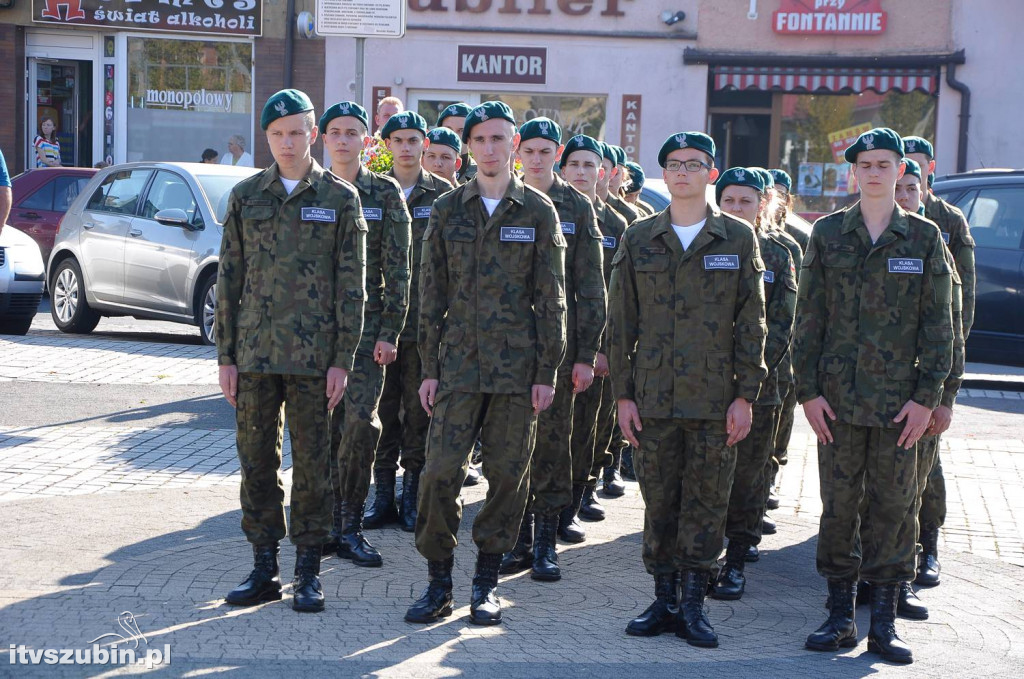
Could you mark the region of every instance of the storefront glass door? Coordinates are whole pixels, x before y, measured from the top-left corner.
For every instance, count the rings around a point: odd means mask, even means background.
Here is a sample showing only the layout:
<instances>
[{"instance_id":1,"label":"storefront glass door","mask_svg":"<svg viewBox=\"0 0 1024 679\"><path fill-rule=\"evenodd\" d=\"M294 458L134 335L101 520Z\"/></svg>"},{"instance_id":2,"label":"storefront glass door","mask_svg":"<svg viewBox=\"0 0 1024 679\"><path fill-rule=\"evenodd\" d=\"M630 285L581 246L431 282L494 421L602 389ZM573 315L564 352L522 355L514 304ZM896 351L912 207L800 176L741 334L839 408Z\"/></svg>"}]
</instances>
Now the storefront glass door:
<instances>
[{"instance_id":1,"label":"storefront glass door","mask_svg":"<svg viewBox=\"0 0 1024 679\"><path fill-rule=\"evenodd\" d=\"M34 140L40 133L44 121L48 120L53 122L57 142L59 146L59 159L62 166L81 166L80 151L82 145L79 132L83 94L87 102L90 88L82 89L79 62L36 58L29 58L29 124L25 127L28 140L27 166L31 168L39 166ZM89 153L91 159L91 147Z\"/></svg>"}]
</instances>

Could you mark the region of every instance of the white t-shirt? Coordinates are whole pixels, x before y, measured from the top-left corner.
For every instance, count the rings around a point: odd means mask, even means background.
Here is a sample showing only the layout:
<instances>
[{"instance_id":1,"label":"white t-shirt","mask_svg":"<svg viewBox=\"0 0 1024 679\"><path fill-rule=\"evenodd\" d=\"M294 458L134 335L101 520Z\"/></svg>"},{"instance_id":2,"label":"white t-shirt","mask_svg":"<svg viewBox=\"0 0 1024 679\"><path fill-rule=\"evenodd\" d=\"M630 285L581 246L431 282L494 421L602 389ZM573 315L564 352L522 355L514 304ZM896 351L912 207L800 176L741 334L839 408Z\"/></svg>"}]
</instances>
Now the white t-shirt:
<instances>
[{"instance_id":1,"label":"white t-shirt","mask_svg":"<svg viewBox=\"0 0 1024 679\"><path fill-rule=\"evenodd\" d=\"M405 199L407 202L409 198L411 194L411 193L415 187L415 185L408 188L403 188L403 192L405 197Z\"/></svg>"},{"instance_id":2,"label":"white t-shirt","mask_svg":"<svg viewBox=\"0 0 1024 679\"><path fill-rule=\"evenodd\" d=\"M491 199L481 196L481 200L482 200L487 210L489 215L493 215L494 212L501 201L501 199Z\"/></svg>"},{"instance_id":3,"label":"white t-shirt","mask_svg":"<svg viewBox=\"0 0 1024 679\"><path fill-rule=\"evenodd\" d=\"M279 177L280 180L289 195L295 188L301 180L292 180Z\"/></svg>"},{"instance_id":4,"label":"white t-shirt","mask_svg":"<svg viewBox=\"0 0 1024 679\"><path fill-rule=\"evenodd\" d=\"M682 245L684 250L688 249L697 235L706 223L706 218L695 224L687 226L680 226L672 223L673 229L676 233Z\"/></svg>"}]
</instances>

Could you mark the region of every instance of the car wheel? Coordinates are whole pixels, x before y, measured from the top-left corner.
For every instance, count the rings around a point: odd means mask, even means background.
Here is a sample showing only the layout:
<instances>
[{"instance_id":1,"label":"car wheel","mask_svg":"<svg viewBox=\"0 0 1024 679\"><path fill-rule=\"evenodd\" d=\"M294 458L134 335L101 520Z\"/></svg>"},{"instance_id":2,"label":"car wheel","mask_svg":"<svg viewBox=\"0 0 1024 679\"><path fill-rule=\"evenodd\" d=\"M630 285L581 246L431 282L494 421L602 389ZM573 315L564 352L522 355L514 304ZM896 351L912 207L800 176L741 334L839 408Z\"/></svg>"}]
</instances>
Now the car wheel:
<instances>
[{"instance_id":1,"label":"car wheel","mask_svg":"<svg viewBox=\"0 0 1024 679\"><path fill-rule=\"evenodd\" d=\"M202 342L206 345L215 345L216 295L216 274L207 277L201 288L197 306L196 321L201 333Z\"/></svg>"},{"instance_id":2,"label":"car wheel","mask_svg":"<svg viewBox=\"0 0 1024 679\"><path fill-rule=\"evenodd\" d=\"M32 317L22 319L14 319L0 320L0 334L7 335L26 335L30 329L33 319Z\"/></svg>"},{"instance_id":3,"label":"car wheel","mask_svg":"<svg viewBox=\"0 0 1024 679\"><path fill-rule=\"evenodd\" d=\"M100 319L100 314L90 308L86 300L84 282L79 265L74 259L67 259L60 264L53 279L53 288L51 292L51 316L55 324L61 332L84 334L90 333L97 325Z\"/></svg>"}]
</instances>

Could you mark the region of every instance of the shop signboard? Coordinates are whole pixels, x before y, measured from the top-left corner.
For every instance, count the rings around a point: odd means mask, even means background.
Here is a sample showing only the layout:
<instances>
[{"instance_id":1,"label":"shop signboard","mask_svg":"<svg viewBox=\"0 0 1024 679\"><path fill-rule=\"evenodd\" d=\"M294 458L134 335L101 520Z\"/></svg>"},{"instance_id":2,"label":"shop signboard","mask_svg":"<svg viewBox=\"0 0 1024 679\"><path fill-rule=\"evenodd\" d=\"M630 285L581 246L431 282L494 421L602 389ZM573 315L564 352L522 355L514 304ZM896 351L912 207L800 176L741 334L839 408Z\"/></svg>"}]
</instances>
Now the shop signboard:
<instances>
[{"instance_id":1,"label":"shop signboard","mask_svg":"<svg viewBox=\"0 0 1024 679\"><path fill-rule=\"evenodd\" d=\"M262 0L33 0L33 22L51 25L74 26L95 26L136 30L150 30L183 33L197 33L215 35L260 36L262 32Z\"/></svg>"},{"instance_id":2,"label":"shop signboard","mask_svg":"<svg viewBox=\"0 0 1024 679\"><path fill-rule=\"evenodd\" d=\"M458 55L457 76L459 82L534 84L546 84L547 49L534 47L478 46L458 45Z\"/></svg>"},{"instance_id":3,"label":"shop signboard","mask_svg":"<svg viewBox=\"0 0 1024 679\"><path fill-rule=\"evenodd\" d=\"M882 8L882 0L780 0L780 7L773 15L773 30L778 34L801 35L876 35L886 32L887 14Z\"/></svg>"}]
</instances>

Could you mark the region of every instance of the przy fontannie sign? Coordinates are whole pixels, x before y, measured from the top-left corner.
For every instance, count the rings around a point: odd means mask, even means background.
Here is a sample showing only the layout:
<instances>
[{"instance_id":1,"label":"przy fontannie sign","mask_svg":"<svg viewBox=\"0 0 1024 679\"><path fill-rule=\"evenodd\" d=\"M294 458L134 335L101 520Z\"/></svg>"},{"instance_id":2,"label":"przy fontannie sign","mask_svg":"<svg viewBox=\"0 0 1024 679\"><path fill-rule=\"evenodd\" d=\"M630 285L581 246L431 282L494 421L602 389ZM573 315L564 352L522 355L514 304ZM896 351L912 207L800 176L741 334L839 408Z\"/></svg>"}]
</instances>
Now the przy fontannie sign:
<instances>
[{"instance_id":1,"label":"przy fontannie sign","mask_svg":"<svg viewBox=\"0 0 1024 679\"><path fill-rule=\"evenodd\" d=\"M83 25L188 33L258 36L262 34L262 0L33 0L33 22L70 26Z\"/></svg>"},{"instance_id":2,"label":"przy fontannie sign","mask_svg":"<svg viewBox=\"0 0 1024 679\"><path fill-rule=\"evenodd\" d=\"M881 0L781 0L779 10L773 14L773 30L779 34L814 35L874 35L883 33L886 29L887 13L882 10Z\"/></svg>"}]
</instances>

